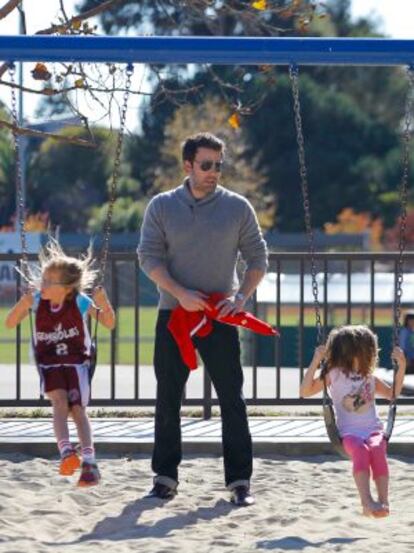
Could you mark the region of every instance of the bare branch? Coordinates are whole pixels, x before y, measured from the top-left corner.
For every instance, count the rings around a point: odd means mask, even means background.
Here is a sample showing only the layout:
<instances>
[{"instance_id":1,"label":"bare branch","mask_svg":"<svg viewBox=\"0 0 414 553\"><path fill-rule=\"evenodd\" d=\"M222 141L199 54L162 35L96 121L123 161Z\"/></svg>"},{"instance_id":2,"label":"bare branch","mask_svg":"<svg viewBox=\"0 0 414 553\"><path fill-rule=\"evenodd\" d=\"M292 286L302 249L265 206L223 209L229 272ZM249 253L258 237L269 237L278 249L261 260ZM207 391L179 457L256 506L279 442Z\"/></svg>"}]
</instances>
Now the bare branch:
<instances>
[{"instance_id":1,"label":"bare branch","mask_svg":"<svg viewBox=\"0 0 414 553\"><path fill-rule=\"evenodd\" d=\"M3 63L0 67L0 79L8 69L9 65L8 63Z\"/></svg>"},{"instance_id":2,"label":"bare branch","mask_svg":"<svg viewBox=\"0 0 414 553\"><path fill-rule=\"evenodd\" d=\"M60 9L66 22L70 21L69 20L68 16L67 16L64 4L64 0L59 0Z\"/></svg>"},{"instance_id":3,"label":"bare branch","mask_svg":"<svg viewBox=\"0 0 414 553\"><path fill-rule=\"evenodd\" d=\"M49 97L56 96L73 91L79 91L79 90L104 93L108 93L125 92L125 88L123 87L106 88L90 86L82 86L84 87L74 86L67 87L60 89L49 88L39 89L35 89L28 87L22 86L0 79L0 84L11 88L15 88L23 91L24 92L40 95ZM130 94L136 95L151 96L152 92L145 92L138 90L130 90Z\"/></svg>"},{"instance_id":4,"label":"bare branch","mask_svg":"<svg viewBox=\"0 0 414 553\"><path fill-rule=\"evenodd\" d=\"M5 18L10 13L19 5L21 0L10 0L1 8L0 9L0 20Z\"/></svg>"},{"instance_id":5,"label":"bare branch","mask_svg":"<svg viewBox=\"0 0 414 553\"><path fill-rule=\"evenodd\" d=\"M17 7L19 9L20 15L22 18L24 30L24 34L26 34L26 25L25 14L20 4L21 0L9 0L8 4L0 8L0 20L7 16L11 11ZM9 63L3 63L0 67L0 78L2 77L9 67Z\"/></svg>"},{"instance_id":6,"label":"bare branch","mask_svg":"<svg viewBox=\"0 0 414 553\"><path fill-rule=\"evenodd\" d=\"M10 130L14 133L21 136L29 136L40 139L51 138L64 142L90 148L96 148L98 145L90 141L79 138L69 137L53 133L46 132L22 127L18 127L4 120L0 120L0 128L2 127L6 128Z\"/></svg>"},{"instance_id":7,"label":"bare branch","mask_svg":"<svg viewBox=\"0 0 414 553\"><path fill-rule=\"evenodd\" d=\"M73 17L69 19L66 23L57 25L53 25L47 29L41 30L35 33L41 35L46 34L50 34L54 33L58 31L62 33L70 29L74 22L83 21L95 16L114 7L118 4L125 1L123 0L108 0L102 4L83 13Z\"/></svg>"},{"instance_id":8,"label":"bare branch","mask_svg":"<svg viewBox=\"0 0 414 553\"><path fill-rule=\"evenodd\" d=\"M53 25L47 29L41 30L35 33L41 35L59 32L63 33L72 27L73 23L86 20L114 7L125 0L107 0L106 2L84 13L68 19L66 23L57 25ZM13 5L3 17L4 17L21 2L19 0L9 0L8 4ZM8 69L8 63L3 63L0 67L0 79ZM6 5L0 9L0 19L2 19L2 12L6 10L8 6ZM63 6L61 2L61 7Z\"/></svg>"}]
</instances>

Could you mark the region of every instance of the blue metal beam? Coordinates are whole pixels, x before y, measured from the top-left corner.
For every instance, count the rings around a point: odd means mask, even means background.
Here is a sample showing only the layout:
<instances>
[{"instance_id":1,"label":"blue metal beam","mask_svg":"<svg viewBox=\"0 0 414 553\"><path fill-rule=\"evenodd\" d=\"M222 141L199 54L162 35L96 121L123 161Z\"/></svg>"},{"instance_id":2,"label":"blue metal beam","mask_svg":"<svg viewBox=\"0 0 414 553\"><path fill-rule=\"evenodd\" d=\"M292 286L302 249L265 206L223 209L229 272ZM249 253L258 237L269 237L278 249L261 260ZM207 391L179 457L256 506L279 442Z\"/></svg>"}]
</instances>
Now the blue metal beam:
<instances>
[{"instance_id":1,"label":"blue metal beam","mask_svg":"<svg viewBox=\"0 0 414 553\"><path fill-rule=\"evenodd\" d=\"M169 64L202 63L256 65L260 64L335 65L414 65L414 40L334 38L273 38L251 37L242 38L230 37L118 37L52 36L36 35L34 36L0 36L0 60L9 61L46 61L111 62Z\"/></svg>"}]
</instances>

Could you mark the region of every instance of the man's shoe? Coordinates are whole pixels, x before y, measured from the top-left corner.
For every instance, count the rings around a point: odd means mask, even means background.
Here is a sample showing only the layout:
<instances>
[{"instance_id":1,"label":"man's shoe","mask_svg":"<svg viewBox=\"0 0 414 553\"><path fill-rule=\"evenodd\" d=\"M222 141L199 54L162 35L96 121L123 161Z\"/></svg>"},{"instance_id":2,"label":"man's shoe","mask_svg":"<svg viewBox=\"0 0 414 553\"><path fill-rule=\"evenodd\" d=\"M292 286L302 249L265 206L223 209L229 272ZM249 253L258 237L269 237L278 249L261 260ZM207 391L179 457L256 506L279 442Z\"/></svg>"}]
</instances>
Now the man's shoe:
<instances>
[{"instance_id":1,"label":"man's shoe","mask_svg":"<svg viewBox=\"0 0 414 553\"><path fill-rule=\"evenodd\" d=\"M231 490L231 502L236 506L249 506L255 503L254 497L251 495L248 487L243 485L239 485L241 486L237 486Z\"/></svg>"},{"instance_id":2,"label":"man's shoe","mask_svg":"<svg viewBox=\"0 0 414 553\"><path fill-rule=\"evenodd\" d=\"M145 497L150 498L157 498L167 500L171 499L177 494L177 490L159 482L156 482L151 490Z\"/></svg>"}]
</instances>

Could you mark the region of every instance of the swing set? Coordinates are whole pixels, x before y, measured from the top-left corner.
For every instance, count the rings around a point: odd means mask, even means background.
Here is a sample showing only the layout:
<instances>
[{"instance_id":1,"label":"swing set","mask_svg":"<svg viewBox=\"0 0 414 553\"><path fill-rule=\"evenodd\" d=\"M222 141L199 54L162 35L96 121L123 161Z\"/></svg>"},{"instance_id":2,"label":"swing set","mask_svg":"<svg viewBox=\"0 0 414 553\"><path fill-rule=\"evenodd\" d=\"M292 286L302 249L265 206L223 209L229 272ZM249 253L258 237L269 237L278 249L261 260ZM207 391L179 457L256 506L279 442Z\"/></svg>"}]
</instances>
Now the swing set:
<instances>
[{"instance_id":1,"label":"swing set","mask_svg":"<svg viewBox=\"0 0 414 553\"><path fill-rule=\"evenodd\" d=\"M123 99L120 112L120 126L117 135L115 154L110 182L108 209L106 215L103 230L102 246L99 253L99 262L98 277L96 285L100 286L104 283L109 250L114 206L117 196L117 189L119 177L119 170L122 159L122 149L125 132L127 110L133 72L133 66L130 62L125 69L125 81ZM23 191L19 136L17 131L18 125L18 117L15 87L11 86L11 110L13 125L13 140L14 150L16 195L19 215L18 222L21 245L21 258L20 269L24 282L28 283L28 268L29 264L25 223L25 214L26 210L24 193ZM100 309L94 305L97 315L93 327L90 350L89 380L92 380L96 368L98 353L98 326ZM32 308L29 312L30 337L33 355L36 351ZM15 86L15 64L11 63L9 67L10 82ZM37 358L35 364L38 365Z\"/></svg>"},{"instance_id":2,"label":"swing set","mask_svg":"<svg viewBox=\"0 0 414 553\"><path fill-rule=\"evenodd\" d=\"M0 59L10 62L10 77L14 74L13 61L63 61L127 63L125 92L111 184L109 207L104 227L104 238L100 258L100 283L104 277L110 241L112 212L115 200L133 63L173 64L184 63L197 63L259 65L288 65L291 82L299 164L300 183L308 245L318 345L324 343L325 335L319 299L314 239L312 223L299 90L299 65L362 65L387 66L400 65L407 66L408 89L404 113L402 176L399 189L400 211L399 244L393 312L393 345L397 345L399 339L405 244L405 233L407 218L408 183L411 137L411 123L414 89L414 40L368 39L268 38L143 37L12 36L0 38ZM327 434L335 450L341 455L345 455L337 427L332 403L324 378L323 411ZM19 144L17 132L13 132L16 158L16 192L20 207L20 228L22 248L22 265L27 267L27 252L24 225L24 207L19 159ZM385 434L388 441L391 437L396 415L395 379L396 367L393 362L393 396L389 404L388 419ZM17 116L15 92L12 86L12 113L15 126L17 126ZM96 326L93 339L96 345Z\"/></svg>"}]
</instances>

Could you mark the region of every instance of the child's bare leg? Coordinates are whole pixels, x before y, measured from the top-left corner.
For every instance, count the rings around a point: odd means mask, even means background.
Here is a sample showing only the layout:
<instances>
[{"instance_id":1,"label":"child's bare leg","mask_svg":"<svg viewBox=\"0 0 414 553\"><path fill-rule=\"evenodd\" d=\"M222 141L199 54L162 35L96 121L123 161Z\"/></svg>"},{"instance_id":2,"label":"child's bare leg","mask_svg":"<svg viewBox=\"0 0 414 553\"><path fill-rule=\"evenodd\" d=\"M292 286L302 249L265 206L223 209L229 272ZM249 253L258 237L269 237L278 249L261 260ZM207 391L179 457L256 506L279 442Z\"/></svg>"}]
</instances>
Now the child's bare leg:
<instances>
[{"instance_id":1,"label":"child's bare leg","mask_svg":"<svg viewBox=\"0 0 414 553\"><path fill-rule=\"evenodd\" d=\"M381 507L381 505L373 500L370 489L370 455L368 447L364 440L357 436L345 436L343 439L343 445L345 450L352 459L353 467L353 475L360 497L364 516L374 516L374 512L378 511Z\"/></svg>"},{"instance_id":2,"label":"child's bare leg","mask_svg":"<svg viewBox=\"0 0 414 553\"><path fill-rule=\"evenodd\" d=\"M386 507L388 507L389 503L388 497L389 479L388 475L386 476L380 476L376 478L375 482L378 494L378 501Z\"/></svg>"},{"instance_id":3,"label":"child's bare leg","mask_svg":"<svg viewBox=\"0 0 414 553\"><path fill-rule=\"evenodd\" d=\"M99 483L101 476L95 460L95 454L93 445L91 427L89 419L86 413L86 408L79 405L74 405L72 408L72 416L77 427L78 434L82 449L82 465L81 474L77 485L82 487L93 486Z\"/></svg>"},{"instance_id":4,"label":"child's bare leg","mask_svg":"<svg viewBox=\"0 0 414 553\"><path fill-rule=\"evenodd\" d=\"M86 408L80 405L73 405L71 409L73 419L76 425L79 439L81 445L82 451L82 456L84 461L90 462L95 462L94 447L93 448L92 434L90 422L86 412Z\"/></svg>"},{"instance_id":5,"label":"child's bare leg","mask_svg":"<svg viewBox=\"0 0 414 553\"><path fill-rule=\"evenodd\" d=\"M363 514L366 516L374 516L374 512L378 510L381 507L379 503L375 502L372 497L370 489L370 471L359 471L354 473L354 478L360 497L363 510Z\"/></svg>"},{"instance_id":6,"label":"child's bare leg","mask_svg":"<svg viewBox=\"0 0 414 553\"><path fill-rule=\"evenodd\" d=\"M64 389L57 389L52 391L48 392L48 396L52 403L53 415L53 422L54 432L61 455L66 450L71 449L71 445L69 437L68 417L69 413L69 409L67 393Z\"/></svg>"}]
</instances>

